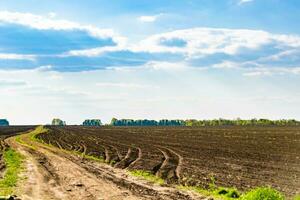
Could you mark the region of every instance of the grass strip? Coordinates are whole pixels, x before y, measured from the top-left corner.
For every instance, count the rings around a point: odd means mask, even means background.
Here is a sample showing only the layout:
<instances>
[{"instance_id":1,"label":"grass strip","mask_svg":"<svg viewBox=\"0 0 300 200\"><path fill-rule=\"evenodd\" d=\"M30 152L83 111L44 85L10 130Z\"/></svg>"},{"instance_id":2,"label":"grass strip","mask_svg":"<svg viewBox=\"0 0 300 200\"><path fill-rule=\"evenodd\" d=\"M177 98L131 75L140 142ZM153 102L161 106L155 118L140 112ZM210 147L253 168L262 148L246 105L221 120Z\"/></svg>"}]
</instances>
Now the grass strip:
<instances>
[{"instance_id":1,"label":"grass strip","mask_svg":"<svg viewBox=\"0 0 300 200\"><path fill-rule=\"evenodd\" d=\"M22 140L21 135L19 135L15 137L15 141L20 144L26 147L31 149L36 150L36 148L35 147L31 145L26 143L26 142Z\"/></svg>"},{"instance_id":2,"label":"grass strip","mask_svg":"<svg viewBox=\"0 0 300 200\"><path fill-rule=\"evenodd\" d=\"M245 193L240 193L237 189L233 188L218 187L209 189L204 189L200 187L188 186L179 186L178 188L182 190L184 190L193 191L202 195L209 196L213 197L214 199L231 200L284 200L286 199L284 195L278 191L270 187L258 187L251 190ZM299 200L296 195L294 199L295 200Z\"/></svg>"},{"instance_id":3,"label":"grass strip","mask_svg":"<svg viewBox=\"0 0 300 200\"><path fill-rule=\"evenodd\" d=\"M133 171L129 171L131 175L132 175L136 177L140 177L144 179L153 183L160 184L158 185L162 185L166 182L164 180L154 175L150 172L141 170L131 170Z\"/></svg>"},{"instance_id":4,"label":"grass strip","mask_svg":"<svg viewBox=\"0 0 300 200\"><path fill-rule=\"evenodd\" d=\"M3 179L0 180L0 196L4 196L13 194L15 186L16 186L19 176L20 171L21 173L22 167L22 162L24 158L23 157L21 154L10 148L9 148L4 152L3 157L4 161L6 165L6 171L5 171Z\"/></svg>"},{"instance_id":5,"label":"grass strip","mask_svg":"<svg viewBox=\"0 0 300 200\"><path fill-rule=\"evenodd\" d=\"M271 188L272 187L260 187L251 190L242 196L241 200L283 200L285 199L284 195L280 193L280 192L276 190Z\"/></svg>"}]
</instances>

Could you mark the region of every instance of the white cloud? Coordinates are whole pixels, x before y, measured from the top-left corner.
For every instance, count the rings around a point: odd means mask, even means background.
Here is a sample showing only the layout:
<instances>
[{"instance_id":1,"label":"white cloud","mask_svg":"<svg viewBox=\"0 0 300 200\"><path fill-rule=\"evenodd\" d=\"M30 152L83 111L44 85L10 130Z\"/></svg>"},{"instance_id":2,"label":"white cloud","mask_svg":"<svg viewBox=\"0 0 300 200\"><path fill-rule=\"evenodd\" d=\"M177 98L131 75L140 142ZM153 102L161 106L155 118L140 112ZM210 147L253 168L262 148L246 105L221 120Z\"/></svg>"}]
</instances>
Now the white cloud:
<instances>
[{"instance_id":1,"label":"white cloud","mask_svg":"<svg viewBox=\"0 0 300 200\"><path fill-rule=\"evenodd\" d=\"M54 12L49 12L48 14L49 18L54 18L58 15Z\"/></svg>"},{"instance_id":2,"label":"white cloud","mask_svg":"<svg viewBox=\"0 0 300 200\"><path fill-rule=\"evenodd\" d=\"M53 66L49 65L44 65L46 66L41 66L35 69L35 71L39 71L42 72L47 71L51 71L53 68Z\"/></svg>"},{"instance_id":3,"label":"white cloud","mask_svg":"<svg viewBox=\"0 0 300 200\"><path fill-rule=\"evenodd\" d=\"M155 22L161 14L157 15L153 15L143 16L138 17L138 20L141 22L147 23L150 22Z\"/></svg>"},{"instance_id":4,"label":"white cloud","mask_svg":"<svg viewBox=\"0 0 300 200\"><path fill-rule=\"evenodd\" d=\"M186 63L182 62L177 63L163 62L152 61L147 63L143 66L145 69L162 70L173 70L171 71L185 70L189 69L189 68Z\"/></svg>"},{"instance_id":5,"label":"white cloud","mask_svg":"<svg viewBox=\"0 0 300 200\"><path fill-rule=\"evenodd\" d=\"M212 65L212 68L225 69L232 69L239 68L241 67L240 63L233 62L229 61L224 61L224 62Z\"/></svg>"},{"instance_id":6,"label":"white cloud","mask_svg":"<svg viewBox=\"0 0 300 200\"><path fill-rule=\"evenodd\" d=\"M240 0L239 3L239 5L246 3L248 3L253 1L255 0Z\"/></svg>"},{"instance_id":7,"label":"white cloud","mask_svg":"<svg viewBox=\"0 0 300 200\"><path fill-rule=\"evenodd\" d=\"M16 54L8 54L0 53L0 60L27 60L34 61L36 57L37 56L32 55L28 55Z\"/></svg>"},{"instance_id":8,"label":"white cloud","mask_svg":"<svg viewBox=\"0 0 300 200\"><path fill-rule=\"evenodd\" d=\"M99 56L104 53L109 52L114 52L124 50L126 49L126 47L123 42L123 44L119 44L116 46L108 46L96 48L81 50L72 50L68 52L67 52L61 57L72 56L79 56L94 57Z\"/></svg>"},{"instance_id":9,"label":"white cloud","mask_svg":"<svg viewBox=\"0 0 300 200\"><path fill-rule=\"evenodd\" d=\"M244 49L250 49L255 50L265 45L276 43L276 48L283 48L287 46L300 48L300 36L272 34L268 32L259 30L237 29L200 28L194 28L192 29L185 29L154 35L142 41L137 45L130 47L134 51L143 51L155 53L156 52L160 52L183 53L189 56L197 56L219 53L223 53L233 55L238 53ZM173 40L175 39L179 39L186 42L186 45L181 47L175 46L168 46L161 44L161 40Z\"/></svg>"},{"instance_id":10,"label":"white cloud","mask_svg":"<svg viewBox=\"0 0 300 200\"><path fill-rule=\"evenodd\" d=\"M289 74L292 75L300 75L300 67L296 66L288 67L283 66L281 67L275 67L271 65L265 64L261 64L254 61L241 62L223 61L223 62L216 64L212 65L212 68L225 69L235 69L240 70L240 71L243 75L244 76L254 77L255 76L264 76L283 75Z\"/></svg>"},{"instance_id":11,"label":"white cloud","mask_svg":"<svg viewBox=\"0 0 300 200\"><path fill-rule=\"evenodd\" d=\"M27 83L23 81L19 81L6 79L2 80L4 79L0 79L0 87L12 87L25 86L26 84Z\"/></svg>"},{"instance_id":12,"label":"white cloud","mask_svg":"<svg viewBox=\"0 0 300 200\"><path fill-rule=\"evenodd\" d=\"M8 23L21 25L30 27L36 29L43 30L47 30L51 29L56 30L79 30L88 32L91 36L99 38L111 38L117 43L122 43L127 40L123 37L122 37L117 34L111 29L100 29L100 28L88 25L82 25L78 23L66 20L53 19L55 16L55 14L50 12L48 17L46 17L29 13L12 12L6 11L0 11L0 23Z\"/></svg>"},{"instance_id":13,"label":"white cloud","mask_svg":"<svg viewBox=\"0 0 300 200\"><path fill-rule=\"evenodd\" d=\"M220 53L231 55L235 55L244 51L245 50L250 50L254 51L270 44L275 49L285 51L290 48L296 48L300 49L300 36L296 35L273 34L265 31L259 30L237 29L202 28L193 28L191 29L185 29L153 35L137 43L133 44L124 43L115 47L102 47L98 48L74 51L70 51L67 55L94 56L98 56L106 52L110 52L124 50L135 52L162 53L177 53L185 55L187 59L191 58L202 57L209 55ZM166 45L160 41L175 41L183 41L184 45Z\"/></svg>"},{"instance_id":14,"label":"white cloud","mask_svg":"<svg viewBox=\"0 0 300 200\"><path fill-rule=\"evenodd\" d=\"M258 60L261 61L279 61L283 59L287 58L291 60L298 59L300 58L300 49L287 49L289 50L284 50L278 53L264 57L262 57L262 58Z\"/></svg>"},{"instance_id":15,"label":"white cloud","mask_svg":"<svg viewBox=\"0 0 300 200\"><path fill-rule=\"evenodd\" d=\"M260 30L236 29L208 28L202 27L178 30L152 35L138 42L128 43L125 37L120 36L110 29L101 29L97 27L84 25L66 20L57 20L54 13L49 13L48 17L25 13L0 11L0 23L12 23L27 26L35 29L50 30L80 30L85 31L95 37L108 37L117 42L116 46L108 46L79 50L76 49L57 55L57 59L63 59L70 56L100 57L102 54L107 53L108 62L120 61L134 59L140 61L138 65L144 68L153 69L176 70L186 68L190 66L196 66L218 68L231 68L238 69L242 68L261 69L256 71L248 71L243 75L259 75L287 73L298 74L299 72L293 67L298 65L300 46L300 35L276 34ZM0 53L0 60L25 60L36 61L36 71L53 71L53 69L58 69L55 62L48 63L45 55L41 56L17 54L11 53ZM142 21L149 21L154 20L162 14L150 16L141 16ZM275 67L281 67L270 72L261 70L264 68L271 68L271 62L277 62ZM215 62L208 62L201 65L202 59L207 58ZM179 60L174 59L174 57L167 57L171 54L178 54ZM122 52L112 56L108 53L118 52L119 51L125 51L124 55ZM114 68L122 65L113 66L108 63L108 67ZM43 57L43 62L39 63L41 57ZM123 66L130 67L132 63ZM129 53L133 58L128 58ZM83 58L84 62L89 58ZM40 65L46 65L41 67L37 67ZM263 49L267 46L267 50ZM285 64L289 61L289 65ZM79 65L82 63L75 63Z\"/></svg>"},{"instance_id":16,"label":"white cloud","mask_svg":"<svg viewBox=\"0 0 300 200\"><path fill-rule=\"evenodd\" d=\"M95 84L97 85L95 86L104 87L109 87L124 88L128 89L130 88L137 89L154 88L159 88L159 86L144 84L131 83L115 82L99 82Z\"/></svg>"},{"instance_id":17,"label":"white cloud","mask_svg":"<svg viewBox=\"0 0 300 200\"><path fill-rule=\"evenodd\" d=\"M123 46L111 47L103 47L99 48L75 51L70 51L67 55L79 56L98 56L104 53L118 51L127 51L135 53L145 52L150 54L155 53L175 53L182 56L183 60L179 62L175 62L169 61L167 55L165 60L149 60L146 64L140 67L145 69L160 70L186 70L192 66L204 69L210 68L221 69L230 69L239 70L245 76L264 76L288 74L299 74L299 69L294 66L290 66L295 64L299 58L300 46L300 36L296 35L273 34L265 31L258 30L236 29L199 28L198 28L186 29L153 35L135 44L128 44ZM169 46L161 43L161 41L185 41L184 45L179 45ZM212 55L208 64L201 65L201 59L205 59ZM222 56L216 60L214 56L218 54ZM117 68L121 70L128 70L128 68L118 67ZM282 61L273 67L275 61ZM198 59L195 64L191 62ZM292 61L295 63L285 64ZM254 53L255 57L252 56Z\"/></svg>"},{"instance_id":18,"label":"white cloud","mask_svg":"<svg viewBox=\"0 0 300 200\"><path fill-rule=\"evenodd\" d=\"M256 68L248 69L248 72L243 73L244 76L252 76L250 77L257 76L264 76L281 75L291 74L296 75L300 75L300 67L294 67L290 68L284 67L260 67Z\"/></svg>"}]
</instances>

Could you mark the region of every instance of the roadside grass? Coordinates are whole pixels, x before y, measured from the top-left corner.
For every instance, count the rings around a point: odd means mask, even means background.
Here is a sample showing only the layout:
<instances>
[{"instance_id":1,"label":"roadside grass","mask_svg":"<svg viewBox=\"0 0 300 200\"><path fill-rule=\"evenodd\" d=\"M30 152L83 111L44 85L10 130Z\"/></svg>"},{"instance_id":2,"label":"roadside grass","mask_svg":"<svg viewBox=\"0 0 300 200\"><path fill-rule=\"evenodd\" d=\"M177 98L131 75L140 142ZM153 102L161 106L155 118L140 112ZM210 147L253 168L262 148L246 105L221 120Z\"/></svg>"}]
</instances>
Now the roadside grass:
<instances>
[{"instance_id":1,"label":"roadside grass","mask_svg":"<svg viewBox=\"0 0 300 200\"><path fill-rule=\"evenodd\" d=\"M158 185L162 185L166 182L164 180L154 175L150 172L141 170L131 170L133 171L129 171L131 175L132 175L136 177L140 177L144 179L153 183L160 184Z\"/></svg>"},{"instance_id":2,"label":"roadside grass","mask_svg":"<svg viewBox=\"0 0 300 200\"><path fill-rule=\"evenodd\" d=\"M241 199L244 200L283 200L285 199L284 195L279 192L276 190L269 187L259 187L261 188L256 188L251 190L244 195L243 195Z\"/></svg>"},{"instance_id":3,"label":"roadside grass","mask_svg":"<svg viewBox=\"0 0 300 200\"><path fill-rule=\"evenodd\" d=\"M14 191L14 189L16 185L19 178L19 173L21 172L22 168L22 162L24 158L21 154L10 148L9 149L5 151L3 155L4 161L6 165L6 168L3 179L0 180L0 196L4 196L11 195Z\"/></svg>"},{"instance_id":4,"label":"roadside grass","mask_svg":"<svg viewBox=\"0 0 300 200\"><path fill-rule=\"evenodd\" d=\"M200 194L207 196L210 196L216 199L229 200L286 200L285 196L278 191L270 187L261 187L255 188L245 193L240 193L237 189L233 188L217 187L217 188L204 189L200 187L188 186L178 186L178 188L182 190L193 191ZM295 196L294 200L300 200L299 196Z\"/></svg>"},{"instance_id":5,"label":"roadside grass","mask_svg":"<svg viewBox=\"0 0 300 200\"><path fill-rule=\"evenodd\" d=\"M43 142L43 141L38 139L36 136L36 135L47 132L48 130L42 126L39 126L28 134L30 134L30 139L33 141ZM15 141L22 145L34 150L36 150L36 147L32 146L34 145L29 144L22 140L22 135L19 135L15 137Z\"/></svg>"},{"instance_id":6,"label":"roadside grass","mask_svg":"<svg viewBox=\"0 0 300 200\"><path fill-rule=\"evenodd\" d=\"M27 147L28 148L35 150L36 148L33 146L28 144L24 141L22 140L21 135L19 135L15 137L15 141L20 144Z\"/></svg>"},{"instance_id":7,"label":"roadside grass","mask_svg":"<svg viewBox=\"0 0 300 200\"><path fill-rule=\"evenodd\" d=\"M41 142L44 143L42 140L36 137L38 134L42 134L48 132L49 130L43 126L41 125L42 126L38 126L35 130L30 133L30 139L33 141Z\"/></svg>"},{"instance_id":8,"label":"roadside grass","mask_svg":"<svg viewBox=\"0 0 300 200\"><path fill-rule=\"evenodd\" d=\"M103 163L105 163L105 161L102 157L98 157L84 154L80 152L76 151L69 151L63 150L67 152L67 153L71 153L74 154L79 155L83 158L89 159L95 161Z\"/></svg>"}]
</instances>

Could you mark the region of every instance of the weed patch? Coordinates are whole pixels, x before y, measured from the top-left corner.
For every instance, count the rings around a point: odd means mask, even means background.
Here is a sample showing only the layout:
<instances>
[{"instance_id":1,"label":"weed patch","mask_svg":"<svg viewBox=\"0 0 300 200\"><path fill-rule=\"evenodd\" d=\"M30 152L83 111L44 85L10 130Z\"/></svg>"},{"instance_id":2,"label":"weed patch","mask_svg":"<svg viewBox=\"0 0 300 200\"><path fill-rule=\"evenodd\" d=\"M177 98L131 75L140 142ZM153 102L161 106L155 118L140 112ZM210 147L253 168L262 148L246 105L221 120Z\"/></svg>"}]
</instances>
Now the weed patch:
<instances>
[{"instance_id":1,"label":"weed patch","mask_svg":"<svg viewBox=\"0 0 300 200\"><path fill-rule=\"evenodd\" d=\"M141 170L132 170L134 171L130 171L130 174L134 176L143 178L144 179L157 184L162 185L165 183L164 180L154 175L150 172Z\"/></svg>"},{"instance_id":2,"label":"weed patch","mask_svg":"<svg viewBox=\"0 0 300 200\"><path fill-rule=\"evenodd\" d=\"M276 190L269 187L262 187L258 188L251 190L244 195L243 194L242 200L283 200L285 199L283 195L279 192Z\"/></svg>"}]
</instances>

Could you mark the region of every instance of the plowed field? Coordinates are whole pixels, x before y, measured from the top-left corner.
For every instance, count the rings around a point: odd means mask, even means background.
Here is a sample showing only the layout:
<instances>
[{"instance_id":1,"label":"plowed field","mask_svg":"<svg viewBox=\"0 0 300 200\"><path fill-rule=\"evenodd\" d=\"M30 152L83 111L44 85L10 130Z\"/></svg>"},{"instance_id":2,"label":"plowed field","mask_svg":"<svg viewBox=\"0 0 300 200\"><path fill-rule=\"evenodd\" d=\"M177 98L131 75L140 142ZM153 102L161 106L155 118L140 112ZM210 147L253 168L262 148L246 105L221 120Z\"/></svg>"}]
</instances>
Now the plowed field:
<instances>
[{"instance_id":1,"label":"plowed field","mask_svg":"<svg viewBox=\"0 0 300 200\"><path fill-rule=\"evenodd\" d=\"M136 170L146 170L166 180L167 183L206 187L213 182L218 186L233 187L244 190L258 186L271 186L283 192L289 196L300 192L300 127L294 127L89 127L75 126L57 127L49 126L50 132L38 135L44 142L66 150L77 151L89 155L103 158L108 163L117 168Z\"/></svg>"}]
</instances>

